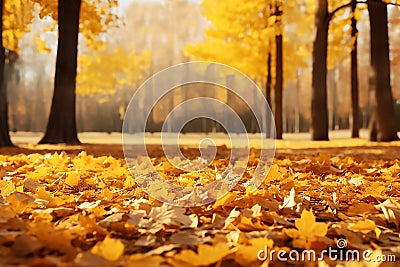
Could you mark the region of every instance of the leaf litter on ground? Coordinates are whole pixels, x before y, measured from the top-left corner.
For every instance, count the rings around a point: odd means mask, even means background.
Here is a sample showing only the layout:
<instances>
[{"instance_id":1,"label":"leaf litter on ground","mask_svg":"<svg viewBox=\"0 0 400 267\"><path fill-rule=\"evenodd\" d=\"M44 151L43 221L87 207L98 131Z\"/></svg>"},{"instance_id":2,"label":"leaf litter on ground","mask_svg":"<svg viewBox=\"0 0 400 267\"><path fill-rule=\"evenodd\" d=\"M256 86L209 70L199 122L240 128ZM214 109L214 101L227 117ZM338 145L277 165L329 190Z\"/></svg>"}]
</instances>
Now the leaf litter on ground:
<instances>
[{"instance_id":1,"label":"leaf litter on ground","mask_svg":"<svg viewBox=\"0 0 400 267\"><path fill-rule=\"evenodd\" d=\"M183 208L163 204L147 194L138 186L121 157L93 155L89 152L73 153L25 153L13 155L0 155L0 191L2 198L0 205L0 265L53 266L286 266L275 258L260 261L256 256L263 249L291 251L313 250L319 253L329 247L336 248L338 240L346 239L346 249L371 250L376 255L393 255L400 258L400 167L399 158L389 156L398 154L399 146L381 148L392 153L372 154L356 148L345 153L339 149L279 150L272 166L263 184L255 191L245 187L257 158L257 152L251 154L243 178L231 191L215 202L201 207ZM185 186L202 185L212 182L218 172L227 166L226 151L219 151L221 156L202 172L185 172L173 169L163 156L156 156L151 159L162 176L174 183ZM351 262L333 262L325 257L325 262L298 262L298 266L351 266ZM186 152L194 158L198 150L186 148ZM396 266L396 263L385 262L383 266ZM363 261L358 265L373 266Z\"/></svg>"}]
</instances>

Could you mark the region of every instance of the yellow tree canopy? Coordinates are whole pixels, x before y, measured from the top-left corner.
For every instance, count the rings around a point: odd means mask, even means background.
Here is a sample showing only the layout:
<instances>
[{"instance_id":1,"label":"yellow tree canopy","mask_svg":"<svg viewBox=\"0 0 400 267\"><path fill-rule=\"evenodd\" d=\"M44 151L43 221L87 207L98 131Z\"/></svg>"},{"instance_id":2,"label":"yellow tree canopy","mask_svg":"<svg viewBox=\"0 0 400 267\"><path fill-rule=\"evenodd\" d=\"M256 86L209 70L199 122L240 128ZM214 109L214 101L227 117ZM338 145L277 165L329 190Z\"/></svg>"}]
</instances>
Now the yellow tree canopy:
<instances>
[{"instance_id":1,"label":"yellow tree canopy","mask_svg":"<svg viewBox=\"0 0 400 267\"><path fill-rule=\"evenodd\" d=\"M4 0L3 30L3 37L4 47L13 51L18 51L18 43L25 33L29 31L33 19L38 15L43 19L49 16L54 22L54 26L51 30L55 30L58 15L57 10L58 5L56 0ZM87 45L92 48L99 48L104 44L96 38L102 33L106 32L111 26L115 26L118 20L117 10L118 0L82 0L80 31L85 37ZM44 41L38 41L38 48L42 51L48 51Z\"/></svg>"},{"instance_id":2,"label":"yellow tree canopy","mask_svg":"<svg viewBox=\"0 0 400 267\"><path fill-rule=\"evenodd\" d=\"M290 38L304 34L309 36L312 29L312 22L313 16L299 8L300 4L295 1L286 1L281 8L283 8L283 14L282 18L284 22L289 21L294 17L300 21L311 22L308 27L301 28L293 25L290 27L283 27L281 23L276 23L277 20L275 7L276 1L252 0L244 2L239 0L220 1L204 0L202 4L202 8L203 14L209 22L210 26L205 32L206 40L196 45L187 45L185 48L185 53L190 56L203 60L215 61L227 64L240 70L254 79L265 81L267 73L267 55L269 51L273 56L275 51L274 44L274 39L277 34L284 33L284 48L285 66L285 77L294 77L297 68L305 64L304 60L311 54L307 49L309 43L299 44L294 44Z\"/></svg>"},{"instance_id":3,"label":"yellow tree canopy","mask_svg":"<svg viewBox=\"0 0 400 267\"><path fill-rule=\"evenodd\" d=\"M273 28L268 27L268 10L265 9L265 1L256 0L245 2L239 0L219 1L205 0L202 4L203 15L212 23L205 33L207 39L203 42L196 45L187 45L185 48L185 54L204 60L215 61L227 64L240 70L253 78L265 76L266 70L266 56L270 45L269 41L274 34Z\"/></svg>"},{"instance_id":4,"label":"yellow tree canopy","mask_svg":"<svg viewBox=\"0 0 400 267\"><path fill-rule=\"evenodd\" d=\"M146 50L139 54L134 51L127 53L121 49L117 49L111 52L107 50L100 51L96 51L91 55L83 55L79 56L78 61L77 92L81 94L106 93L113 93L117 87L120 87L124 85L134 86L142 80L144 76L144 72L150 68L152 56L151 51Z\"/></svg>"},{"instance_id":5,"label":"yellow tree canopy","mask_svg":"<svg viewBox=\"0 0 400 267\"><path fill-rule=\"evenodd\" d=\"M351 50L354 46L357 35L353 39L351 36L352 29L351 26L351 21L353 17L359 22L361 13L366 10L366 5L358 5L356 9L354 15L351 11L350 6L343 8L339 11L335 13L329 26L329 42L328 65L328 69L333 69L336 64L340 64L344 61L349 59L349 55ZM349 1L341 0L339 1L330 1L330 12L331 12L344 5L348 4Z\"/></svg>"},{"instance_id":6,"label":"yellow tree canopy","mask_svg":"<svg viewBox=\"0 0 400 267\"><path fill-rule=\"evenodd\" d=\"M84 36L88 46L95 49L103 47L103 42L97 38L100 34L105 33L108 29L117 25L118 19L117 10L118 4L118 0L82 0L82 3L80 17L80 31ZM51 18L57 25L58 11L58 2L54 0L31 0L40 5L39 14L40 18Z\"/></svg>"},{"instance_id":7,"label":"yellow tree canopy","mask_svg":"<svg viewBox=\"0 0 400 267\"><path fill-rule=\"evenodd\" d=\"M18 50L18 41L21 39L25 32L28 32L30 29L29 25L30 25L33 18L34 4L29 0L5 0L4 3L3 26L3 42L5 48L17 52Z\"/></svg>"}]
</instances>

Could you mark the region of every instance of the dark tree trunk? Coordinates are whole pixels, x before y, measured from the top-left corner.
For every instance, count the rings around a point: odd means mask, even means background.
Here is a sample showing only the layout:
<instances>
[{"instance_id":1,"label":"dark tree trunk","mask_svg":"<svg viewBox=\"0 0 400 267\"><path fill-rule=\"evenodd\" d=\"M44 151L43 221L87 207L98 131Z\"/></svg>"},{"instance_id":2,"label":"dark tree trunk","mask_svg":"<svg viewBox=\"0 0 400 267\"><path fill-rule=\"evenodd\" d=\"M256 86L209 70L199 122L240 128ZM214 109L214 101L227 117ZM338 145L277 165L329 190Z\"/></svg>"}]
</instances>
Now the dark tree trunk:
<instances>
[{"instance_id":1,"label":"dark tree trunk","mask_svg":"<svg viewBox=\"0 0 400 267\"><path fill-rule=\"evenodd\" d=\"M282 110L283 112L282 103L283 99L282 95L283 89L283 51L282 46L283 44L282 35L280 34L275 37L276 39L276 72L275 95L275 113L276 135L276 139L282 139L283 129L283 125Z\"/></svg>"},{"instance_id":2,"label":"dark tree trunk","mask_svg":"<svg viewBox=\"0 0 400 267\"><path fill-rule=\"evenodd\" d=\"M357 20L355 17L355 13L357 5L357 0L352 0L351 8L352 12L352 18L351 22L352 28L352 38L354 38L354 43L351 52L351 92L352 114L352 123L351 128L352 134L352 138L358 138L359 136L360 121L359 108L359 91L358 68L358 37Z\"/></svg>"},{"instance_id":3,"label":"dark tree trunk","mask_svg":"<svg viewBox=\"0 0 400 267\"><path fill-rule=\"evenodd\" d=\"M0 38L0 94L0 147L12 146L12 144L9 133L8 114L7 92L6 94L7 89L4 83L4 79L5 57L5 51L2 38ZM0 33L0 37L2 36L3 29L2 16L3 18L4 1L0 0L0 12L1 16Z\"/></svg>"},{"instance_id":4,"label":"dark tree trunk","mask_svg":"<svg viewBox=\"0 0 400 267\"><path fill-rule=\"evenodd\" d=\"M267 71L266 86L265 90L266 90L265 96L268 103L270 107L271 110L272 108L271 96L272 82L272 75L271 71L272 65L272 57L271 52L268 52L267 59Z\"/></svg>"},{"instance_id":5,"label":"dark tree trunk","mask_svg":"<svg viewBox=\"0 0 400 267\"><path fill-rule=\"evenodd\" d=\"M328 134L329 130L327 100L327 56L328 38L329 20L328 5L327 0L318 0L315 17L316 35L313 47L313 59L312 82L312 137L313 140L329 140Z\"/></svg>"},{"instance_id":6,"label":"dark tree trunk","mask_svg":"<svg viewBox=\"0 0 400 267\"><path fill-rule=\"evenodd\" d=\"M301 87L300 74L300 70L299 68L296 72L296 89L294 113L294 121L295 119L294 126L294 131L295 133L299 133L300 131L300 93Z\"/></svg>"},{"instance_id":7,"label":"dark tree trunk","mask_svg":"<svg viewBox=\"0 0 400 267\"><path fill-rule=\"evenodd\" d=\"M78 44L79 20L81 0L58 0L58 19L59 31L55 79L54 91L49 119L45 135L39 143L55 143L78 144L80 143L77 135L76 120L76 84Z\"/></svg>"},{"instance_id":8,"label":"dark tree trunk","mask_svg":"<svg viewBox=\"0 0 400 267\"><path fill-rule=\"evenodd\" d=\"M272 65L272 56L271 51L268 51L267 58L267 72L265 88L265 97L269 106L266 111L267 116L266 127L267 137L271 136L271 130L272 132L271 126L269 122L270 117L268 116L273 115L269 112L272 112L272 103L271 99L272 85L272 75L271 71ZM272 134L275 135L275 132Z\"/></svg>"},{"instance_id":9,"label":"dark tree trunk","mask_svg":"<svg viewBox=\"0 0 400 267\"><path fill-rule=\"evenodd\" d=\"M329 91L330 98L329 100L331 104L332 105L328 105L328 121L329 129L334 131L337 125L337 76L336 78L338 71L339 73L338 66L335 64L334 68L330 70L327 71L327 80Z\"/></svg>"},{"instance_id":10,"label":"dark tree trunk","mask_svg":"<svg viewBox=\"0 0 400 267\"><path fill-rule=\"evenodd\" d=\"M370 129L370 137L379 141L391 141L398 140L396 123L394 105L390 81L390 66L389 49L388 26L387 6L380 1L374 0L367 0L370 19L371 35L371 84L373 108Z\"/></svg>"}]
</instances>

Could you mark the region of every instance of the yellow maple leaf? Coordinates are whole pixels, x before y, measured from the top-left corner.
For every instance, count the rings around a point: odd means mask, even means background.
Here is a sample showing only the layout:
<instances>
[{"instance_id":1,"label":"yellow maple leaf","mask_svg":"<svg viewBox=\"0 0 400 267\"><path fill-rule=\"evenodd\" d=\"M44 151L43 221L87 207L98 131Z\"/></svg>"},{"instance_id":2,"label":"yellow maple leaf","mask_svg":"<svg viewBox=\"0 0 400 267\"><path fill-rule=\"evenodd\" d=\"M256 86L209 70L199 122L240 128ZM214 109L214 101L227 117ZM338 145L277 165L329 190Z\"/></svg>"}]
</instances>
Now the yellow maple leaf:
<instances>
[{"instance_id":1,"label":"yellow maple leaf","mask_svg":"<svg viewBox=\"0 0 400 267\"><path fill-rule=\"evenodd\" d=\"M115 261L119 259L122 255L124 252L125 245L118 239L114 239L107 236L104 240L92 248L91 252L94 254L100 255L104 257L106 259L110 261Z\"/></svg>"},{"instance_id":2,"label":"yellow maple leaf","mask_svg":"<svg viewBox=\"0 0 400 267\"><path fill-rule=\"evenodd\" d=\"M348 227L348 229L354 232L360 232L364 234L366 234L372 231L374 231L377 237L378 238L379 238L381 231L376 225L374 221L367 219L359 221L356 223L350 223Z\"/></svg>"},{"instance_id":3,"label":"yellow maple leaf","mask_svg":"<svg viewBox=\"0 0 400 267\"><path fill-rule=\"evenodd\" d=\"M235 252L235 250L231 250L227 244L222 243L218 243L215 245L207 245L203 244L199 245L198 249L198 253L195 253L194 251L187 249L182 250L179 254L175 255L175 259L190 263L193 266L207 266L211 264L215 263L221 260L226 256Z\"/></svg>"},{"instance_id":4,"label":"yellow maple leaf","mask_svg":"<svg viewBox=\"0 0 400 267\"><path fill-rule=\"evenodd\" d=\"M79 173L75 172L68 172L65 181L66 184L73 187L78 185L80 180L80 176Z\"/></svg>"},{"instance_id":5,"label":"yellow maple leaf","mask_svg":"<svg viewBox=\"0 0 400 267\"><path fill-rule=\"evenodd\" d=\"M282 175L279 171L279 166L277 164L273 164L270 168L268 174L266 178L267 181L277 181L281 180L282 176Z\"/></svg>"},{"instance_id":6,"label":"yellow maple leaf","mask_svg":"<svg viewBox=\"0 0 400 267\"><path fill-rule=\"evenodd\" d=\"M134 187L135 185L135 180L131 177L133 176L128 175L125 181L124 182L124 188L129 189Z\"/></svg>"},{"instance_id":7,"label":"yellow maple leaf","mask_svg":"<svg viewBox=\"0 0 400 267\"><path fill-rule=\"evenodd\" d=\"M49 176L49 172L48 168L43 166L38 166L40 167L36 167L34 172L29 172L26 174L26 178L35 181L39 180L40 181L44 180L45 178Z\"/></svg>"},{"instance_id":8,"label":"yellow maple leaf","mask_svg":"<svg viewBox=\"0 0 400 267\"><path fill-rule=\"evenodd\" d=\"M304 209L302 213L300 218L295 220L295 225L297 229L284 229L283 232L288 236L294 239L292 244L296 247L301 248L309 248L310 244L318 237L322 237L326 235L328 228L328 224L321 222L317 222L312 210L308 211Z\"/></svg>"},{"instance_id":9,"label":"yellow maple leaf","mask_svg":"<svg viewBox=\"0 0 400 267\"><path fill-rule=\"evenodd\" d=\"M308 211L304 209L301 215L301 218L295 220L295 225L301 235L308 237L320 236L321 237L326 235L328 228L327 224L321 222L317 222L313 213L312 210Z\"/></svg>"}]
</instances>

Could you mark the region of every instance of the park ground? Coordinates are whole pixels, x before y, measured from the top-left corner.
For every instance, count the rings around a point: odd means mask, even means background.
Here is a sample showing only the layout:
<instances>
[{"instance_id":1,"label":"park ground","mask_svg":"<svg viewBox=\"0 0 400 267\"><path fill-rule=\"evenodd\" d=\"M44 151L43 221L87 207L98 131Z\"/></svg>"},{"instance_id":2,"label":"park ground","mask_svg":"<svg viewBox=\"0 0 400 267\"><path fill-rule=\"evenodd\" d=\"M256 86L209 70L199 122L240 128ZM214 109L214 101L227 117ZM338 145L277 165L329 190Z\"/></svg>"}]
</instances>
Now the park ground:
<instances>
[{"instance_id":1,"label":"park ground","mask_svg":"<svg viewBox=\"0 0 400 267\"><path fill-rule=\"evenodd\" d=\"M12 138L17 147L0 149L0 188L3 199L0 205L0 265L51 266L262 266L286 266L290 263L297 266L398 266L394 258L400 259L400 142L374 143L366 141L366 132L362 130L360 139L350 139L347 131L331 132L331 142L311 142L308 134L285 135L283 141L277 141L274 163L263 184L255 191L246 190L245 184L257 162L258 143L252 143L254 150L247 165L244 177L232 191L216 202L201 207L191 208L174 207L163 204L149 196L136 185L125 164L121 143L121 134L85 133L79 135L83 145L75 146L51 145L35 145L43 134L37 133L14 133ZM264 249L289 252L314 251L318 254L330 248L337 249L339 244L342 252L360 251L360 262L348 260L336 261L326 255L323 261L297 261L281 262L275 255L265 261L257 259L258 252ZM157 134L149 134L147 142L154 161L163 177L181 185L206 184L212 181L212 176L172 171L164 158ZM223 146L224 136L215 134L219 157L210 168L216 173L225 168L227 147ZM198 153L193 141L201 135L186 135L181 140L188 157L195 157ZM372 251L367 260L361 257L364 251Z\"/></svg>"}]
</instances>

